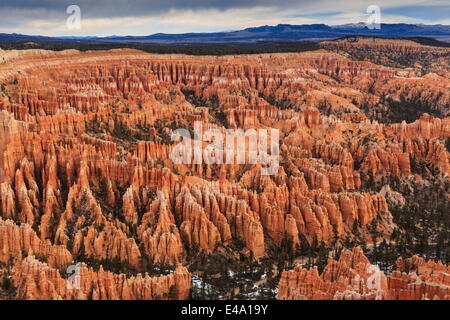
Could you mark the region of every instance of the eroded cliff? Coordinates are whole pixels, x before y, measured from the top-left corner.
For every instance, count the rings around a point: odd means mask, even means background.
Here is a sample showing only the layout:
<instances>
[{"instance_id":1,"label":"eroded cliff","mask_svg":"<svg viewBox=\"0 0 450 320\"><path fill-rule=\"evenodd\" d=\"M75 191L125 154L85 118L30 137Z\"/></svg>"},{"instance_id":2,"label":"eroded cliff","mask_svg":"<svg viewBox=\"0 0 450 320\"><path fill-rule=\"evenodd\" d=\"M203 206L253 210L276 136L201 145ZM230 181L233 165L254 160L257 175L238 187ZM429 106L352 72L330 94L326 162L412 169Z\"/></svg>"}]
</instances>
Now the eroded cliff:
<instances>
[{"instance_id":1,"label":"eroded cliff","mask_svg":"<svg viewBox=\"0 0 450 320\"><path fill-rule=\"evenodd\" d=\"M447 142L450 136L448 109L448 73L422 75L418 70L379 65L368 61L356 61L342 55L322 50L312 52L240 56L200 57L177 55L155 55L133 50L118 50L93 52L0 51L6 62L0 65L0 206L2 219L0 225L1 261L24 256L14 264L14 282L21 298L154 298L168 293L173 285L179 289L177 297L187 298L190 284L189 272L180 265L196 252L213 254L224 248L243 246L241 251L254 258L266 257L273 250L281 249L296 253L302 245L317 243L330 247L347 239L370 242L390 237L396 227L390 208L395 192L381 186L398 181L423 181L434 176L447 182L450 169ZM279 129L280 165L275 175L261 175L261 164L175 163L170 155L176 145L170 138L173 131L181 128L191 132L196 122L224 133L229 129ZM416 102L435 105L440 117L426 114L406 123L378 123L382 108L390 108L404 97ZM136 275L130 278L123 274L83 267L84 288L76 292L66 292L60 272L73 261L102 264L105 268L125 270ZM151 264L178 265L173 275L156 278L141 275ZM319 279L317 272L297 270L306 278ZM332 298L342 285L324 292L323 297ZM311 293L300 291L286 296L311 298ZM356 292L363 297L374 297L372 292L362 289ZM105 289L105 280L114 283L114 289Z\"/></svg>"}]
</instances>

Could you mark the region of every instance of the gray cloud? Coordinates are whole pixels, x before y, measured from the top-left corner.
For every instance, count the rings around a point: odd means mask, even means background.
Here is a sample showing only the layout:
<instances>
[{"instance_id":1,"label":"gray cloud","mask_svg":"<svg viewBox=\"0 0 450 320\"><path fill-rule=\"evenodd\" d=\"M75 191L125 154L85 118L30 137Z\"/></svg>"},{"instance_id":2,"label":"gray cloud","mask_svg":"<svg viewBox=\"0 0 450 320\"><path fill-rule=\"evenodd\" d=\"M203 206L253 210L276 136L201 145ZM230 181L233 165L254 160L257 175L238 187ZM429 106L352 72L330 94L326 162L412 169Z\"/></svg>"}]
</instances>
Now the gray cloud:
<instances>
[{"instance_id":1,"label":"gray cloud","mask_svg":"<svg viewBox=\"0 0 450 320\"><path fill-rule=\"evenodd\" d=\"M96 18L130 16L146 16L157 15L168 11L172 9L183 10L191 10L208 9L225 10L235 8L251 8L259 6L279 7L281 8L296 5L307 4L313 2L309 0L206 0L108 0L42 0L38 1L32 0L18 0L8 1L4 4L0 4L0 10L5 11L13 11L18 12L26 10L29 12L44 12L49 16L53 17L65 14L65 10L70 4L75 4L80 6L85 17ZM317 3L324 1L313 1Z\"/></svg>"},{"instance_id":2,"label":"gray cloud","mask_svg":"<svg viewBox=\"0 0 450 320\"><path fill-rule=\"evenodd\" d=\"M300 0L0 0L0 32L52 35L66 35L73 33L84 35L138 34L142 35L159 32L179 33L188 32L233 30L266 24L289 23L295 24L310 23L319 23L334 24L364 21L367 5L378 3L386 14L382 18L392 22L431 23L435 22L448 24L448 19L442 15L442 8L450 7L447 0ZM82 13L82 31L70 32L64 27L67 17L66 8L71 4L80 5ZM418 13L414 15L408 14L411 10ZM426 6L428 10L422 10Z\"/></svg>"},{"instance_id":3,"label":"gray cloud","mask_svg":"<svg viewBox=\"0 0 450 320\"><path fill-rule=\"evenodd\" d=\"M299 8L307 10L312 8L317 12L330 12L331 6L335 9L354 8L359 10L375 3L383 7L392 6L401 8L413 7L419 5L427 5L432 7L437 4L440 3L448 7L448 0L379 0L375 1L369 0L38 0L0 0L0 17L7 18L9 13L22 14L46 14L49 18L63 16L67 7L72 4L79 5L83 11L83 15L88 18L97 18L133 16L155 16L173 9L184 10L217 9L215 10L240 9L253 8L258 6L265 7L273 7L280 10L288 8Z\"/></svg>"}]
</instances>

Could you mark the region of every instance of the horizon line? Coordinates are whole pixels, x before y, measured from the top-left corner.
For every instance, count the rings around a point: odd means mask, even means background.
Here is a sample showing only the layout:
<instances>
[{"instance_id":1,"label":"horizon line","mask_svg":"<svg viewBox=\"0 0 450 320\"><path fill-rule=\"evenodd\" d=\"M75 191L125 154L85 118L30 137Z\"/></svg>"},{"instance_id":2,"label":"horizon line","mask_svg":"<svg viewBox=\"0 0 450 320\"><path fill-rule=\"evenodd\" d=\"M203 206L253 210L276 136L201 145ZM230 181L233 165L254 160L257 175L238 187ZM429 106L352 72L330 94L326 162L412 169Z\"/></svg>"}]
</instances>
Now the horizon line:
<instances>
[{"instance_id":1,"label":"horizon line","mask_svg":"<svg viewBox=\"0 0 450 320\"><path fill-rule=\"evenodd\" d=\"M266 27L289 26L307 26L322 25L330 27L336 27L354 25L364 25L367 23L359 21L361 22L338 24L315 23L307 24L296 24L282 23L271 25L268 24L264 25L260 25L251 27L247 27L240 29L217 31L200 31L195 32L193 31L189 31L177 33L175 32L171 33L157 32L148 34L138 35L134 35L130 34L124 35L115 34L104 36L89 35L83 36L70 35L56 36L47 35L39 34L19 33L15 32L11 33L3 32L0 29L0 34L7 35L27 36L36 37L48 38L65 39L69 38L76 39L89 39L96 38L100 39L105 38L122 37L147 37L157 35L172 35L195 34L208 34L227 33L238 32L250 29L257 28ZM414 23L399 22L397 23L382 23L379 25L405 25L428 26L437 26L450 27L450 24L444 24L440 23L436 24Z\"/></svg>"}]
</instances>

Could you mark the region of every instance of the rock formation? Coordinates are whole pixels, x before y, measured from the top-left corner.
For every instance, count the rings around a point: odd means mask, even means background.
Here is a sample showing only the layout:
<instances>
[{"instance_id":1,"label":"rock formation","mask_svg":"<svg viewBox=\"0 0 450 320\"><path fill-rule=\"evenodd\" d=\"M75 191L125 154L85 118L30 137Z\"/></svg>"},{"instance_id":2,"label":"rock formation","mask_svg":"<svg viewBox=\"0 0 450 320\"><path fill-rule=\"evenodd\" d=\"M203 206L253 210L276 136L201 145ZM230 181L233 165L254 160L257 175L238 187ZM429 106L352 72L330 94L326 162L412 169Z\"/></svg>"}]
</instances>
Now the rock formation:
<instances>
[{"instance_id":1,"label":"rock formation","mask_svg":"<svg viewBox=\"0 0 450 320\"><path fill-rule=\"evenodd\" d=\"M79 52L75 50L56 52L40 50L0 51L0 58L7 62L0 65L0 262L15 263L14 282L22 298L147 299L169 294L173 284L180 299L189 296L189 273L180 266L197 253L212 255L225 249L243 247L240 253L259 259L276 250L286 249L294 253L302 246L317 242L329 248L348 239L372 242L371 232L376 232L379 239L389 238L396 226L388 204L401 203L402 196L390 189L394 183L414 180L426 187L428 178L434 177L447 184L450 171L448 141L450 134L448 113L450 80L447 65L441 61L449 49L416 48L409 42L396 46L390 42L373 45L376 50L398 50L410 56L422 50L432 57L432 73L424 74L424 68L400 68L385 59L383 63L352 58L348 43L311 52L232 56L155 55L132 49ZM371 276L364 268L369 262L355 251L357 265L345 252L341 262L333 262L323 275L302 269L283 275L280 298L374 298L380 295L362 284ZM228 158L238 160L237 151L248 151L263 140L254 141L249 137L225 150L202 155L216 156L216 162L176 163L171 156L179 143L209 145L193 135L197 123L217 133L276 129L280 139L264 151L274 153L279 146L278 166L274 175L264 175L262 169L267 167L262 156L254 163L221 163ZM441 291L404 292L417 278L393 274L384 278L389 289L382 296L443 298ZM60 271L74 261L86 262L84 288L73 293L64 289ZM384 116L409 103L428 109L432 115L422 113L411 121L380 121ZM178 266L174 274L160 277L143 276L149 265ZM172 142L172 135L179 128L190 135ZM298 283L300 290L291 292L286 283L288 275L290 285ZM366 50L367 44L359 41L354 50ZM108 270L108 265L121 268L121 274ZM98 264L104 268L94 272L92 265Z\"/></svg>"},{"instance_id":2,"label":"rock formation","mask_svg":"<svg viewBox=\"0 0 450 320\"><path fill-rule=\"evenodd\" d=\"M116 274L103 270L102 265L97 272L83 264L78 265L79 269L74 277L66 279L62 278L58 270L50 267L30 255L21 261L17 262L12 271L13 283L17 289L17 298L31 300L58 300L63 299L88 300L138 300L169 299L188 299L191 277L187 269L179 265L171 275L157 277L151 277L147 274L128 277L123 274Z\"/></svg>"},{"instance_id":3,"label":"rock formation","mask_svg":"<svg viewBox=\"0 0 450 320\"><path fill-rule=\"evenodd\" d=\"M450 300L450 279L449 266L444 265L440 262L428 261L416 256L406 260L399 259L397 263L398 269L391 274L387 275L376 266L371 264L360 248L356 247L352 251L344 249L338 261L329 257L328 263L320 276L316 266L310 270L297 265L293 270L283 272L278 287L278 298L284 300L378 300L382 299L391 300L421 300L425 299L444 300Z\"/></svg>"},{"instance_id":4,"label":"rock formation","mask_svg":"<svg viewBox=\"0 0 450 320\"><path fill-rule=\"evenodd\" d=\"M53 245L48 241L42 241L36 234L28 224L16 225L13 221L0 219L0 261L5 263L15 258L24 254L34 254L46 260L51 267L60 268L66 268L72 261L72 254L63 246L57 246Z\"/></svg>"}]
</instances>

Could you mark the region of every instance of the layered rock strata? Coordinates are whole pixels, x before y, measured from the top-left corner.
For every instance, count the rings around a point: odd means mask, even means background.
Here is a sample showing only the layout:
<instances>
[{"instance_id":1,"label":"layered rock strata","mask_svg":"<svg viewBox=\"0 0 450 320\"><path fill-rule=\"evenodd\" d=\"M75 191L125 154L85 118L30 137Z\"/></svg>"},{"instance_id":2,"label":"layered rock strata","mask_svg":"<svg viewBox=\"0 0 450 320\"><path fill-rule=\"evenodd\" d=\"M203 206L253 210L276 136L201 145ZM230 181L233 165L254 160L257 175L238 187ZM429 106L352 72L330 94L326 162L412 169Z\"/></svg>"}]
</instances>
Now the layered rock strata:
<instances>
[{"instance_id":1,"label":"layered rock strata","mask_svg":"<svg viewBox=\"0 0 450 320\"><path fill-rule=\"evenodd\" d=\"M338 261L330 258L323 272L319 274L317 268L309 269L298 266L292 270L283 272L278 287L278 299L287 300L417 300L450 300L450 279L449 266L444 265L440 262L426 261L422 258L415 256L409 259L404 260L400 258L397 262L397 270L387 275L376 266L371 264L365 256L360 248L356 247L352 251L344 249Z\"/></svg>"}]
</instances>

